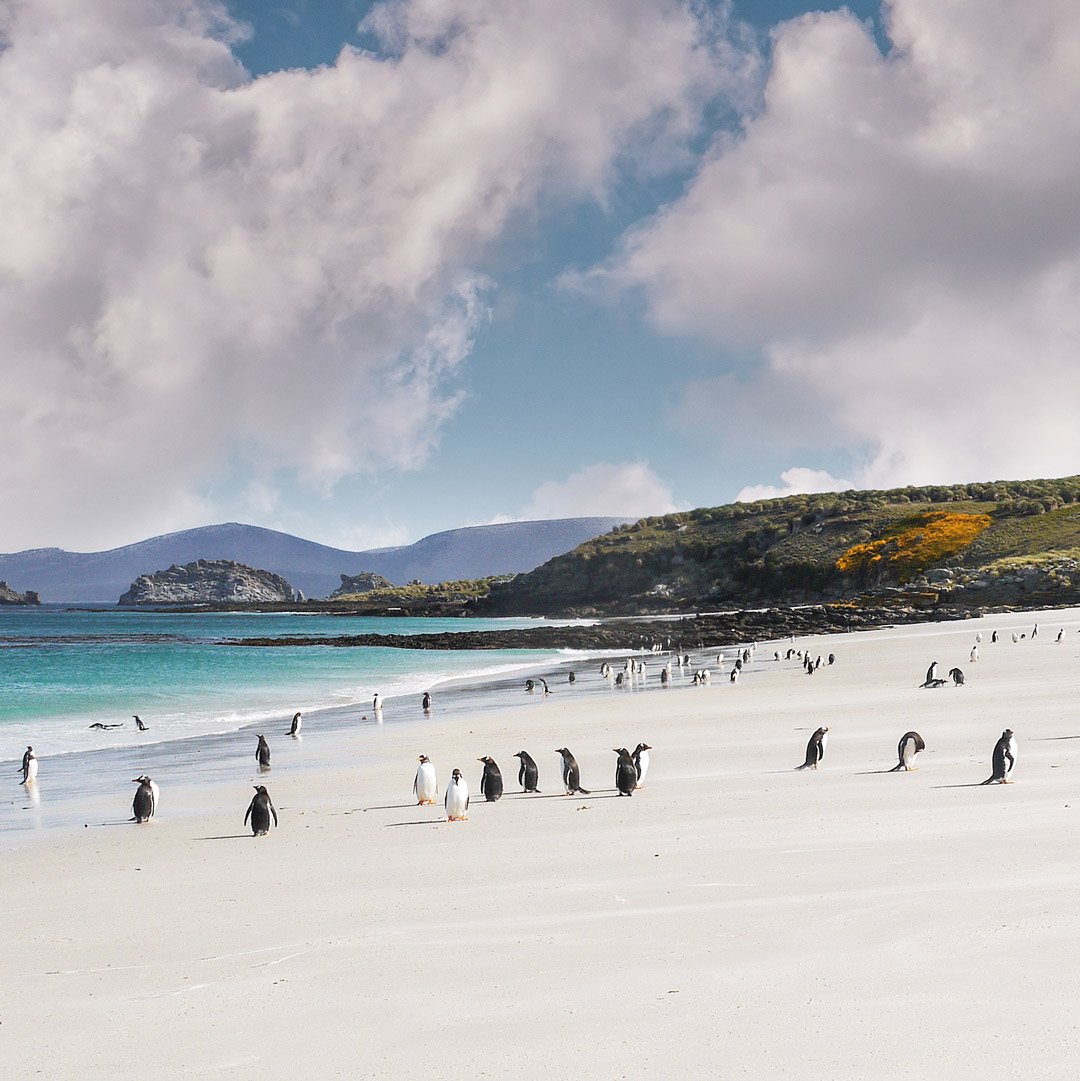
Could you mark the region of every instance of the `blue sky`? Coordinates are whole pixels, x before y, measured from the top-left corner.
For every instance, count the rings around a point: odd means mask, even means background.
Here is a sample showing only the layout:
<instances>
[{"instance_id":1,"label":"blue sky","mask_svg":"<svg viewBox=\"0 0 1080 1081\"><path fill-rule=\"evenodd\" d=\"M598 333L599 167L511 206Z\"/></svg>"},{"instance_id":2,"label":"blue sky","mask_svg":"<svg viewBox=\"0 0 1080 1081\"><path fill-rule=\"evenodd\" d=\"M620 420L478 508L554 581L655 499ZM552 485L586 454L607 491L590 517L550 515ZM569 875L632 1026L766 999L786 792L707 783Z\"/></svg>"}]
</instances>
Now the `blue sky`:
<instances>
[{"instance_id":1,"label":"blue sky","mask_svg":"<svg viewBox=\"0 0 1080 1081\"><path fill-rule=\"evenodd\" d=\"M1080 89L1066 46L1077 18L1066 4L1040 0L1023 19L1005 2L899 0L822 8L769 0L724 6L663 1L445 0L240 2L13 0L0 65L0 121L12 165L0 178L10 212L3 227L6 344L0 354L12 398L21 403L0 434L0 484L26 512L0 525L0 550L53 545L90 550L213 521L246 520L352 549L397 544L460 525L527 517L656 513L784 492L1075 473L1077 195L1074 120L1060 104ZM1016 395L1018 356L1054 395ZM58 18L69 28L60 49L49 38Z\"/></svg>"}]
</instances>

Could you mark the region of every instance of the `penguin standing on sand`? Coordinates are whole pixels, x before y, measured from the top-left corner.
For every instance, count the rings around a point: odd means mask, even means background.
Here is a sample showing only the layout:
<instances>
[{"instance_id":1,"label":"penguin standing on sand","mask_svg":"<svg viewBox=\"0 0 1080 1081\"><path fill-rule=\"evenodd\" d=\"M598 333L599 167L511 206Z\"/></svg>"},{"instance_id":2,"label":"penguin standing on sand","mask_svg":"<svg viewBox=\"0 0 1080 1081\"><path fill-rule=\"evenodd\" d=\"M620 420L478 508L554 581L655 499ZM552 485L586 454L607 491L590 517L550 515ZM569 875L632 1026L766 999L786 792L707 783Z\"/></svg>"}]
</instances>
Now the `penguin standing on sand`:
<instances>
[{"instance_id":1,"label":"penguin standing on sand","mask_svg":"<svg viewBox=\"0 0 1080 1081\"><path fill-rule=\"evenodd\" d=\"M1017 754L1017 745L1015 737L1011 729L1006 729L996 743L992 753L992 775L981 784L1000 783L1011 783L1009 777L1014 767Z\"/></svg>"},{"instance_id":2,"label":"penguin standing on sand","mask_svg":"<svg viewBox=\"0 0 1080 1081\"><path fill-rule=\"evenodd\" d=\"M816 730L811 737L806 747L806 757L804 763L795 768L799 770L812 769L816 770L825 753L829 728L825 726Z\"/></svg>"},{"instance_id":3,"label":"penguin standing on sand","mask_svg":"<svg viewBox=\"0 0 1080 1081\"><path fill-rule=\"evenodd\" d=\"M149 776L144 776L133 779L133 783L138 783L139 787L136 791L133 802L133 815L137 823L144 823L155 815L158 798L158 787Z\"/></svg>"},{"instance_id":4,"label":"penguin standing on sand","mask_svg":"<svg viewBox=\"0 0 1080 1081\"><path fill-rule=\"evenodd\" d=\"M637 775L632 756L626 748L617 748L613 751L618 755L615 777L615 783L620 796L632 796L637 782Z\"/></svg>"},{"instance_id":5,"label":"penguin standing on sand","mask_svg":"<svg viewBox=\"0 0 1080 1081\"><path fill-rule=\"evenodd\" d=\"M569 671L567 681L572 684L576 682L576 675L574 671Z\"/></svg>"},{"instance_id":6,"label":"penguin standing on sand","mask_svg":"<svg viewBox=\"0 0 1080 1081\"><path fill-rule=\"evenodd\" d=\"M923 686L932 685L937 679L938 662L933 661L927 670L925 680Z\"/></svg>"},{"instance_id":7,"label":"penguin standing on sand","mask_svg":"<svg viewBox=\"0 0 1080 1081\"><path fill-rule=\"evenodd\" d=\"M261 771L270 769L270 760L271 758L270 749L264 735L259 734L258 737L258 743L255 753L255 757Z\"/></svg>"},{"instance_id":8,"label":"penguin standing on sand","mask_svg":"<svg viewBox=\"0 0 1080 1081\"><path fill-rule=\"evenodd\" d=\"M295 738L299 736L302 728L302 714L298 711L293 715L291 726L287 734Z\"/></svg>"},{"instance_id":9,"label":"penguin standing on sand","mask_svg":"<svg viewBox=\"0 0 1080 1081\"><path fill-rule=\"evenodd\" d=\"M729 678L729 682L732 684L736 684L739 678L740 670L738 667L732 667Z\"/></svg>"},{"instance_id":10,"label":"penguin standing on sand","mask_svg":"<svg viewBox=\"0 0 1080 1081\"><path fill-rule=\"evenodd\" d=\"M948 673L950 678L952 678L955 686L963 686L965 683L965 677L963 672L957 667L953 667Z\"/></svg>"},{"instance_id":11,"label":"penguin standing on sand","mask_svg":"<svg viewBox=\"0 0 1080 1081\"><path fill-rule=\"evenodd\" d=\"M499 800L503 793L503 781L500 769L490 756L483 756L477 760L484 764L484 769L481 781L481 792L487 802L494 802Z\"/></svg>"},{"instance_id":12,"label":"penguin standing on sand","mask_svg":"<svg viewBox=\"0 0 1080 1081\"><path fill-rule=\"evenodd\" d=\"M998 634L997 630L993 630L991 638L991 643L997 643L998 639Z\"/></svg>"},{"instance_id":13,"label":"penguin standing on sand","mask_svg":"<svg viewBox=\"0 0 1080 1081\"><path fill-rule=\"evenodd\" d=\"M660 670L660 683L662 687L668 687L670 678L669 669L665 667Z\"/></svg>"},{"instance_id":14,"label":"penguin standing on sand","mask_svg":"<svg viewBox=\"0 0 1080 1081\"><path fill-rule=\"evenodd\" d=\"M520 765L518 777L518 782L526 793L539 793L538 785L538 768L536 763L526 751L522 750L514 754L520 761Z\"/></svg>"},{"instance_id":15,"label":"penguin standing on sand","mask_svg":"<svg viewBox=\"0 0 1080 1081\"><path fill-rule=\"evenodd\" d=\"M22 779L20 783L27 785L33 784L35 782L38 770L38 761L34 753L32 746L28 746L23 756L21 765Z\"/></svg>"},{"instance_id":16,"label":"penguin standing on sand","mask_svg":"<svg viewBox=\"0 0 1080 1081\"><path fill-rule=\"evenodd\" d=\"M913 764L917 754L925 749L925 743L921 736L915 731L909 731L902 736L898 745L898 763L890 772L901 771L908 771L918 769Z\"/></svg>"},{"instance_id":17,"label":"penguin standing on sand","mask_svg":"<svg viewBox=\"0 0 1080 1081\"><path fill-rule=\"evenodd\" d=\"M137 728L140 732L144 732L149 730L148 728L141 719L138 715L133 715Z\"/></svg>"},{"instance_id":18,"label":"penguin standing on sand","mask_svg":"<svg viewBox=\"0 0 1080 1081\"><path fill-rule=\"evenodd\" d=\"M467 820L467 812L470 800L468 786L459 769L454 769L451 780L445 791L444 805L448 821L462 821Z\"/></svg>"},{"instance_id":19,"label":"penguin standing on sand","mask_svg":"<svg viewBox=\"0 0 1080 1081\"><path fill-rule=\"evenodd\" d=\"M1063 642L1065 637L1065 633L1062 627L1059 631L1055 640L1058 645Z\"/></svg>"},{"instance_id":20,"label":"penguin standing on sand","mask_svg":"<svg viewBox=\"0 0 1080 1081\"><path fill-rule=\"evenodd\" d=\"M978 644L972 646L969 656L970 661L973 663L977 662L979 658L978 648Z\"/></svg>"},{"instance_id":21,"label":"penguin standing on sand","mask_svg":"<svg viewBox=\"0 0 1080 1081\"><path fill-rule=\"evenodd\" d=\"M633 759L636 775L636 782L635 787L640 788L644 787L644 781L649 769L650 762L649 752L653 747L640 741L633 753Z\"/></svg>"},{"instance_id":22,"label":"penguin standing on sand","mask_svg":"<svg viewBox=\"0 0 1080 1081\"><path fill-rule=\"evenodd\" d=\"M429 804L434 804L438 791L436 772L435 766L425 754L418 756L419 764L414 781L413 792L417 799L418 805Z\"/></svg>"},{"instance_id":23,"label":"penguin standing on sand","mask_svg":"<svg viewBox=\"0 0 1080 1081\"><path fill-rule=\"evenodd\" d=\"M381 712L382 706L382 698L379 692L374 693L372 703L372 709L377 714Z\"/></svg>"},{"instance_id":24,"label":"penguin standing on sand","mask_svg":"<svg viewBox=\"0 0 1080 1081\"><path fill-rule=\"evenodd\" d=\"M580 787L580 771L573 754L564 746L556 751L562 758L562 776L567 795L578 793L589 795L590 791Z\"/></svg>"},{"instance_id":25,"label":"penguin standing on sand","mask_svg":"<svg viewBox=\"0 0 1080 1081\"><path fill-rule=\"evenodd\" d=\"M263 836L269 832L272 817L274 826L278 826L278 817L268 792L265 786L254 786L255 794L248 807L244 820L245 826L250 819L253 836Z\"/></svg>"},{"instance_id":26,"label":"penguin standing on sand","mask_svg":"<svg viewBox=\"0 0 1080 1081\"><path fill-rule=\"evenodd\" d=\"M422 698L421 707L424 713L430 712L431 708L431 696L429 692L424 692Z\"/></svg>"}]
</instances>

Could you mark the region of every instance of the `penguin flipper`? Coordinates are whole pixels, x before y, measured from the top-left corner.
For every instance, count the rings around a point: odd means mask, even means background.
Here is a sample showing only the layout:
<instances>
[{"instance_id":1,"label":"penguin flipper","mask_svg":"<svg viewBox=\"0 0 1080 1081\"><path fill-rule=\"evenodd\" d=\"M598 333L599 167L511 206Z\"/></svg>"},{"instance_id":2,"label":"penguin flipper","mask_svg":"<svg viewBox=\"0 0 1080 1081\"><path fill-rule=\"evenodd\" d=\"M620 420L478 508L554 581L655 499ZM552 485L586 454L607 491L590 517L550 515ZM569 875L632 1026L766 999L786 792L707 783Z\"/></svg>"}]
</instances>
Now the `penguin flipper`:
<instances>
[{"instance_id":1,"label":"penguin flipper","mask_svg":"<svg viewBox=\"0 0 1080 1081\"><path fill-rule=\"evenodd\" d=\"M275 827L278 825L278 817L276 809L272 803L270 803L269 806L273 819Z\"/></svg>"},{"instance_id":2,"label":"penguin flipper","mask_svg":"<svg viewBox=\"0 0 1080 1081\"><path fill-rule=\"evenodd\" d=\"M254 804L254 800L250 804L245 814L244 825L247 826L249 819L251 815Z\"/></svg>"}]
</instances>

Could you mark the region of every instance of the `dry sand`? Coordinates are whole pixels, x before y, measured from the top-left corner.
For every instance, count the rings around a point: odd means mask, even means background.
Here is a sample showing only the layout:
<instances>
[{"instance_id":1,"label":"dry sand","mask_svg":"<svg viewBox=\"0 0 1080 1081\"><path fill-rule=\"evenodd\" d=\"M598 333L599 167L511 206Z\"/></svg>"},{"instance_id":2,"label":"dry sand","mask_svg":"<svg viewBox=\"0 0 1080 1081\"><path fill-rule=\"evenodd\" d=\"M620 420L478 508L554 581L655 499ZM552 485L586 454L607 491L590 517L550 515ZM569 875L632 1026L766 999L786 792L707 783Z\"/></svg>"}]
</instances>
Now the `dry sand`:
<instances>
[{"instance_id":1,"label":"dry sand","mask_svg":"<svg viewBox=\"0 0 1080 1081\"><path fill-rule=\"evenodd\" d=\"M171 820L165 782L159 818L148 826L94 827L8 852L0 888L7 937L0 959L0 1057L8 1077L101 1078L550 1078L1068 1078L1080 1072L1074 1005L1080 998L1080 612L1067 611L809 639L799 644L839 659L810 678L763 645L743 681L664 691L654 690L575 701L572 688L452 730L387 724L363 737L377 742L373 766L269 776L281 828L256 842L241 827L250 765L238 765L238 783L207 798L229 814ZM443 784L458 765L475 791L468 822L448 824L409 797L417 753L433 757ZM630 800L613 796L614 746L655 745L647 786ZM1005 726L1016 730L1020 748L1014 784L985 786L993 744ZM568 743L593 797L560 795L553 749ZM889 773L899 735L914 727L928 742L916 773ZM484 805L475 793L485 752L502 764L508 796ZM515 751L526 747L540 763L542 798L517 795ZM824 723L833 729L822 769L795 773L811 731ZM917 689L928 663L966 670L968 686ZM1040 637L1014 644L1009 637L1039 619ZM978 664L967 660L977 629L984 633Z\"/></svg>"}]
</instances>

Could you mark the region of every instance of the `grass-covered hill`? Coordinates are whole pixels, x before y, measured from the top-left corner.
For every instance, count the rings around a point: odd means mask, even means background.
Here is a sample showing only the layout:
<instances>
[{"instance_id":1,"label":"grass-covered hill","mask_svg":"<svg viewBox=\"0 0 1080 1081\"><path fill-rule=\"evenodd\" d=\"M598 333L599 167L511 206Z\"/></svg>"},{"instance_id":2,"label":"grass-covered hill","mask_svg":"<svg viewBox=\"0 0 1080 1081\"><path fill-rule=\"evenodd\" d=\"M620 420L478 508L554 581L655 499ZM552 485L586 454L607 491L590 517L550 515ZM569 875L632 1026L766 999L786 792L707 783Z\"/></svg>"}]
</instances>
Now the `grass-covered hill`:
<instances>
[{"instance_id":1,"label":"grass-covered hill","mask_svg":"<svg viewBox=\"0 0 1080 1081\"><path fill-rule=\"evenodd\" d=\"M769 604L888 598L900 591L912 602L931 605L943 599L972 605L999 604L1071 603L1080 598L1080 475L1054 480L999 482L808 495L702 509L646 519L617 528L506 582L496 582L474 610L490 614L635 613L718 610Z\"/></svg>"}]
</instances>

